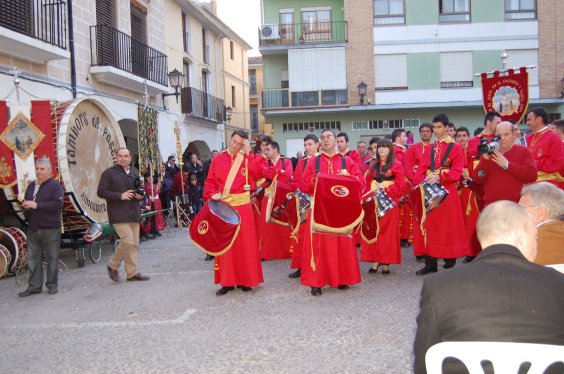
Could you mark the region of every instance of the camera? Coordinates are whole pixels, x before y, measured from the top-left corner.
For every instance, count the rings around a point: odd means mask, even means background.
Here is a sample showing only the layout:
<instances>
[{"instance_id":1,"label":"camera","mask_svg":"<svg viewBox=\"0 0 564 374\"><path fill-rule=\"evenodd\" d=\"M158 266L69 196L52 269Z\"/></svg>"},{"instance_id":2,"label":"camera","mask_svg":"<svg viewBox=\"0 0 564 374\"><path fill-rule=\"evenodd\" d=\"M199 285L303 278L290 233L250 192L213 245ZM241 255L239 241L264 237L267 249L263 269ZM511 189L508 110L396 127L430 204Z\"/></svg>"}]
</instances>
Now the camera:
<instances>
[{"instance_id":1,"label":"camera","mask_svg":"<svg viewBox=\"0 0 564 374\"><path fill-rule=\"evenodd\" d=\"M499 152L500 146L499 142L500 138L499 136L495 136L490 142L487 142L487 140L483 140L481 144L478 145L477 151L479 155L487 154L492 155L497 149Z\"/></svg>"},{"instance_id":2,"label":"camera","mask_svg":"<svg viewBox=\"0 0 564 374\"><path fill-rule=\"evenodd\" d=\"M141 196L145 196L145 190L143 184L144 181L141 176L137 175L134 180L134 193Z\"/></svg>"}]
</instances>

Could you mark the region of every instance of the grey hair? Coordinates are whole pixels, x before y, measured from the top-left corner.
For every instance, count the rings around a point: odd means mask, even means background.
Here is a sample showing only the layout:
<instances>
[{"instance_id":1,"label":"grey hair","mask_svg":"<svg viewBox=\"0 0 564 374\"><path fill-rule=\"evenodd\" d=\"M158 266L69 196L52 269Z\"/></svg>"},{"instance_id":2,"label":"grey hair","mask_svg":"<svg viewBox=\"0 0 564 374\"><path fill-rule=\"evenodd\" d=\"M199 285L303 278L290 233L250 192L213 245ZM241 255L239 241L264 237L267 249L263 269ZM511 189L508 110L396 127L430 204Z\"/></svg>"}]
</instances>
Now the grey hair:
<instances>
[{"instance_id":1,"label":"grey hair","mask_svg":"<svg viewBox=\"0 0 564 374\"><path fill-rule=\"evenodd\" d=\"M37 159L35 163L38 164L43 164L48 165L49 169L52 169L52 165L50 160L48 158L44 157Z\"/></svg>"},{"instance_id":2,"label":"grey hair","mask_svg":"<svg viewBox=\"0 0 564 374\"><path fill-rule=\"evenodd\" d=\"M551 219L555 219L564 214L564 191L552 184L547 182L540 182L524 186L520 196L529 195L535 205L540 208L544 208L547 212L548 217Z\"/></svg>"}]
</instances>

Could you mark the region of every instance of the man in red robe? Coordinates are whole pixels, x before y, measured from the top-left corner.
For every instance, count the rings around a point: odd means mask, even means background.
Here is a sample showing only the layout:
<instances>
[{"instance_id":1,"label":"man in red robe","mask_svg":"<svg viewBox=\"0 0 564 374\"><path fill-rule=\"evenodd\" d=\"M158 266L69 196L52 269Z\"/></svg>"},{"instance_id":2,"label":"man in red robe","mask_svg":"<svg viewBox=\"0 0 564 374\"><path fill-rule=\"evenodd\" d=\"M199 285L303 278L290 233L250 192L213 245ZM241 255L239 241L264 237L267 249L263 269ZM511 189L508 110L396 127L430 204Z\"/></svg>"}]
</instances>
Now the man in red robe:
<instances>
[{"instance_id":1,"label":"man in red robe","mask_svg":"<svg viewBox=\"0 0 564 374\"><path fill-rule=\"evenodd\" d=\"M257 177L252 173L253 168L251 164L253 159L247 133L241 130L235 130L230 139L229 148L223 151L212 160L208 176L205 182L204 199L222 201L228 204L238 212L241 220L239 232L231 248L225 253L216 257L214 271L216 284L221 284L222 288L215 293L219 296L225 295L237 286L244 291L250 291L254 287L263 282L263 276L255 230L255 226L249 192L251 181ZM225 187L228 182L232 183L230 189L225 192ZM211 228L215 230L221 230L221 228ZM231 172L232 167L236 169Z\"/></svg>"},{"instance_id":2,"label":"man in red robe","mask_svg":"<svg viewBox=\"0 0 564 374\"><path fill-rule=\"evenodd\" d=\"M428 147L433 136L432 125L426 121L419 126L419 130L421 141L409 147L405 153L403 166L404 166L405 175L412 188L416 186L415 179L415 175L419 164L425 153L428 152ZM413 218L413 251L418 261L423 260L424 250L424 243L422 234L418 222ZM410 206L413 202L409 202Z\"/></svg>"},{"instance_id":3,"label":"man in red robe","mask_svg":"<svg viewBox=\"0 0 564 374\"><path fill-rule=\"evenodd\" d=\"M267 260L278 259L291 258L291 232L288 226L283 226L279 224L266 222L267 208L266 200L269 196L265 195L261 209L259 240L259 249L261 253L261 259ZM289 183L293 175L293 168L290 160L280 155L279 143L271 140L267 145L265 151L268 161L267 166L262 170L262 174L266 179L273 180L276 178L277 182Z\"/></svg>"},{"instance_id":4,"label":"man in red robe","mask_svg":"<svg viewBox=\"0 0 564 374\"><path fill-rule=\"evenodd\" d=\"M254 192L251 198L251 200L253 207L253 212L255 219L256 230L257 236L257 240L260 240L259 234L262 226L261 223L261 217L262 203L264 196L264 189L267 188L270 182L261 174L263 170L268 167L268 158L266 152L267 144L273 140L270 136L265 136L261 139L260 146L260 152L253 157L253 167L256 169L253 171L259 175L254 184Z\"/></svg>"},{"instance_id":5,"label":"man in red robe","mask_svg":"<svg viewBox=\"0 0 564 374\"><path fill-rule=\"evenodd\" d=\"M537 177L537 169L533 155L527 147L515 144L514 141L513 128L511 122L501 122L496 129L496 133L500 138L499 143L501 148L492 154L483 154L478 164L474 169L472 173L472 178L475 183L480 184L484 186L484 203L487 205L500 200L507 200L515 202L519 201L521 191L524 185L528 183L533 183Z\"/></svg>"},{"instance_id":6,"label":"man in red robe","mask_svg":"<svg viewBox=\"0 0 564 374\"><path fill-rule=\"evenodd\" d=\"M400 245L403 247L408 247L410 241L413 242L412 225L412 216L409 204L404 204L399 207L400 237ZM404 157L406 149L407 137L405 129L395 129L392 133L392 139L395 160L399 161L403 168Z\"/></svg>"},{"instance_id":7,"label":"man in red robe","mask_svg":"<svg viewBox=\"0 0 564 374\"><path fill-rule=\"evenodd\" d=\"M293 175L292 181L292 185L295 190L298 190L301 182L303 173L310 159L316 155L319 147L319 140L315 134L309 134L304 137L304 144L305 154L303 158L299 160ZM302 250L304 241L305 225L301 224L299 230L297 240L294 244L293 249L292 258L290 266L291 269L297 269L294 273L289 274L289 278L299 278L301 275Z\"/></svg>"},{"instance_id":8,"label":"man in red robe","mask_svg":"<svg viewBox=\"0 0 564 374\"><path fill-rule=\"evenodd\" d=\"M301 284L311 287L311 293L315 296L321 295L321 288L327 285L341 289L346 289L350 285L360 283L361 279L357 253L354 239L350 236L315 233L311 233L310 228L311 213L305 224L306 228L301 271ZM300 186L302 191L313 196L315 183L317 172L332 175L348 175L357 180L362 191L364 189L365 181L356 163L350 157L339 154L336 150L336 141L334 132L330 130L324 130L321 135L321 147L322 151L320 155L310 160L303 174ZM316 171L316 161L319 157L319 170ZM311 264L313 255L315 264L314 269ZM341 166L345 161L345 169Z\"/></svg>"},{"instance_id":9,"label":"man in red robe","mask_svg":"<svg viewBox=\"0 0 564 374\"><path fill-rule=\"evenodd\" d=\"M433 132L437 140L429 146L429 151L422 159L415 176L415 183L418 184L424 181L432 185L440 182L448 192L447 196L439 206L427 214L425 218L421 224L425 246L425 267L417 271L416 275L423 275L433 272L437 272L437 261L439 257L445 259L445 268L452 268L456 262L456 258L469 255L464 226L460 212L460 201L457 194L456 185L462 174L465 163L464 153L461 147L452 140L447 132L449 120L445 114L439 114L432 120Z\"/></svg>"},{"instance_id":10,"label":"man in red robe","mask_svg":"<svg viewBox=\"0 0 564 374\"><path fill-rule=\"evenodd\" d=\"M564 189L564 145L556 132L550 129L547 125L549 121L548 113L542 108L533 108L527 114L527 124L532 133L526 137L527 144L533 155L537 163L538 172L537 181L546 181L555 185L561 189Z\"/></svg>"},{"instance_id":11,"label":"man in red robe","mask_svg":"<svg viewBox=\"0 0 564 374\"><path fill-rule=\"evenodd\" d=\"M341 155L351 157L352 161L356 163L359 169L362 170L362 161L360 156L357 150L349 150L349 139L348 134L344 132L340 132L336 137L336 142L338 151Z\"/></svg>"}]
</instances>

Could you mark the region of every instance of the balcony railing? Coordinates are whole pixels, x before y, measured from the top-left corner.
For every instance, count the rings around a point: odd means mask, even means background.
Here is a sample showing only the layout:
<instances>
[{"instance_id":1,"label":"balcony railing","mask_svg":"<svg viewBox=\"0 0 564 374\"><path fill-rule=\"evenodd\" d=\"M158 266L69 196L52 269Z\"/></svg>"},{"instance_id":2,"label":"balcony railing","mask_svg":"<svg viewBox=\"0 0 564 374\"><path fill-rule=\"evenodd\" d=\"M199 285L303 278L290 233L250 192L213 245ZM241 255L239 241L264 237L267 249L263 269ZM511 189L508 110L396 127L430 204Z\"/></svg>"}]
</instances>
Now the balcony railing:
<instances>
[{"instance_id":1,"label":"balcony railing","mask_svg":"<svg viewBox=\"0 0 564 374\"><path fill-rule=\"evenodd\" d=\"M0 26L59 47L63 49L67 49L66 3L58 0L2 0L0 3Z\"/></svg>"},{"instance_id":2,"label":"balcony railing","mask_svg":"<svg viewBox=\"0 0 564 374\"><path fill-rule=\"evenodd\" d=\"M181 100L182 113L189 114L197 117L204 118L217 122L223 122L224 104L223 100L196 89L191 87L182 88Z\"/></svg>"},{"instance_id":3,"label":"balcony railing","mask_svg":"<svg viewBox=\"0 0 564 374\"><path fill-rule=\"evenodd\" d=\"M334 90L299 91L294 92L287 89L276 89L272 90L265 90L261 92L262 104L263 109L297 108L312 107L344 106L349 104L348 89Z\"/></svg>"},{"instance_id":4,"label":"balcony railing","mask_svg":"<svg viewBox=\"0 0 564 374\"><path fill-rule=\"evenodd\" d=\"M167 56L124 33L108 25L98 25L90 27L91 54L91 62L92 66L111 66L165 86L167 85Z\"/></svg>"},{"instance_id":5,"label":"balcony railing","mask_svg":"<svg viewBox=\"0 0 564 374\"><path fill-rule=\"evenodd\" d=\"M259 30L259 46L286 45L309 44L323 43L348 42L347 29L347 21L335 21L333 22L313 22L293 24L262 25Z\"/></svg>"}]
</instances>

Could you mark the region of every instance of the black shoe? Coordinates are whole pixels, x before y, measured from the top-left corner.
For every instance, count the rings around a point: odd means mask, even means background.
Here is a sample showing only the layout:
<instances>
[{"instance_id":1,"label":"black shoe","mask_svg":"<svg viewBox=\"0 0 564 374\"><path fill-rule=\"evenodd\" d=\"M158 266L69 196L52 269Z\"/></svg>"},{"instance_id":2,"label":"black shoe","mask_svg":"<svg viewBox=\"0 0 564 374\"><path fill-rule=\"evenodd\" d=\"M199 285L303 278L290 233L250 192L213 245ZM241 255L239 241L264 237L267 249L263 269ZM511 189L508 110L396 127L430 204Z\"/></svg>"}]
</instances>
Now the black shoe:
<instances>
[{"instance_id":1,"label":"black shoe","mask_svg":"<svg viewBox=\"0 0 564 374\"><path fill-rule=\"evenodd\" d=\"M456 263L456 259L445 259L445 262L443 266L444 269L448 269L454 267Z\"/></svg>"},{"instance_id":2,"label":"black shoe","mask_svg":"<svg viewBox=\"0 0 564 374\"><path fill-rule=\"evenodd\" d=\"M416 261L419 262L423 261L424 259L424 255L418 255L420 256L416 256Z\"/></svg>"},{"instance_id":3,"label":"black shoe","mask_svg":"<svg viewBox=\"0 0 564 374\"><path fill-rule=\"evenodd\" d=\"M382 265L382 274L386 275L390 274L390 272L389 265Z\"/></svg>"},{"instance_id":4,"label":"black shoe","mask_svg":"<svg viewBox=\"0 0 564 374\"><path fill-rule=\"evenodd\" d=\"M434 273L438 271L439 270L435 267L430 267L426 266L416 272L416 275L425 275L430 273Z\"/></svg>"},{"instance_id":5,"label":"black shoe","mask_svg":"<svg viewBox=\"0 0 564 374\"><path fill-rule=\"evenodd\" d=\"M368 273L373 274L373 273L377 273L377 270L379 269L376 269L370 268L368 272Z\"/></svg>"},{"instance_id":6,"label":"black shoe","mask_svg":"<svg viewBox=\"0 0 564 374\"><path fill-rule=\"evenodd\" d=\"M400 246L403 247L409 247L410 245L408 241L408 239L400 239Z\"/></svg>"},{"instance_id":7,"label":"black shoe","mask_svg":"<svg viewBox=\"0 0 564 374\"><path fill-rule=\"evenodd\" d=\"M301 276L301 269L299 268L294 272L289 274L289 278L300 278Z\"/></svg>"},{"instance_id":8,"label":"black shoe","mask_svg":"<svg viewBox=\"0 0 564 374\"><path fill-rule=\"evenodd\" d=\"M311 294L314 296L318 296L322 294L321 288L317 287L311 287Z\"/></svg>"},{"instance_id":9,"label":"black shoe","mask_svg":"<svg viewBox=\"0 0 564 374\"><path fill-rule=\"evenodd\" d=\"M465 263L469 263L477 256L468 256L462 261Z\"/></svg>"},{"instance_id":10,"label":"black shoe","mask_svg":"<svg viewBox=\"0 0 564 374\"><path fill-rule=\"evenodd\" d=\"M238 288L245 292L251 291L252 289L251 287L241 286L237 286L237 288Z\"/></svg>"},{"instance_id":11,"label":"black shoe","mask_svg":"<svg viewBox=\"0 0 564 374\"><path fill-rule=\"evenodd\" d=\"M349 288L349 286L347 285L340 285L339 284L338 289L343 290L345 290Z\"/></svg>"},{"instance_id":12,"label":"black shoe","mask_svg":"<svg viewBox=\"0 0 564 374\"><path fill-rule=\"evenodd\" d=\"M234 290L234 287L232 286L228 287L223 287L219 290L216 293L217 296L222 296L226 294L230 291Z\"/></svg>"},{"instance_id":13,"label":"black shoe","mask_svg":"<svg viewBox=\"0 0 564 374\"><path fill-rule=\"evenodd\" d=\"M214 256L213 256L209 254L207 254L204 260L206 261L210 261L214 259Z\"/></svg>"},{"instance_id":14,"label":"black shoe","mask_svg":"<svg viewBox=\"0 0 564 374\"><path fill-rule=\"evenodd\" d=\"M161 237L163 235L161 233L157 233L155 234L157 237Z\"/></svg>"},{"instance_id":15,"label":"black shoe","mask_svg":"<svg viewBox=\"0 0 564 374\"><path fill-rule=\"evenodd\" d=\"M26 297L35 294L39 294L43 292L40 290L33 290L29 288L24 291L19 293L18 295L21 297Z\"/></svg>"},{"instance_id":16,"label":"black shoe","mask_svg":"<svg viewBox=\"0 0 564 374\"><path fill-rule=\"evenodd\" d=\"M53 287L48 288L48 293L49 295L53 295L58 293L58 287L55 286Z\"/></svg>"}]
</instances>

